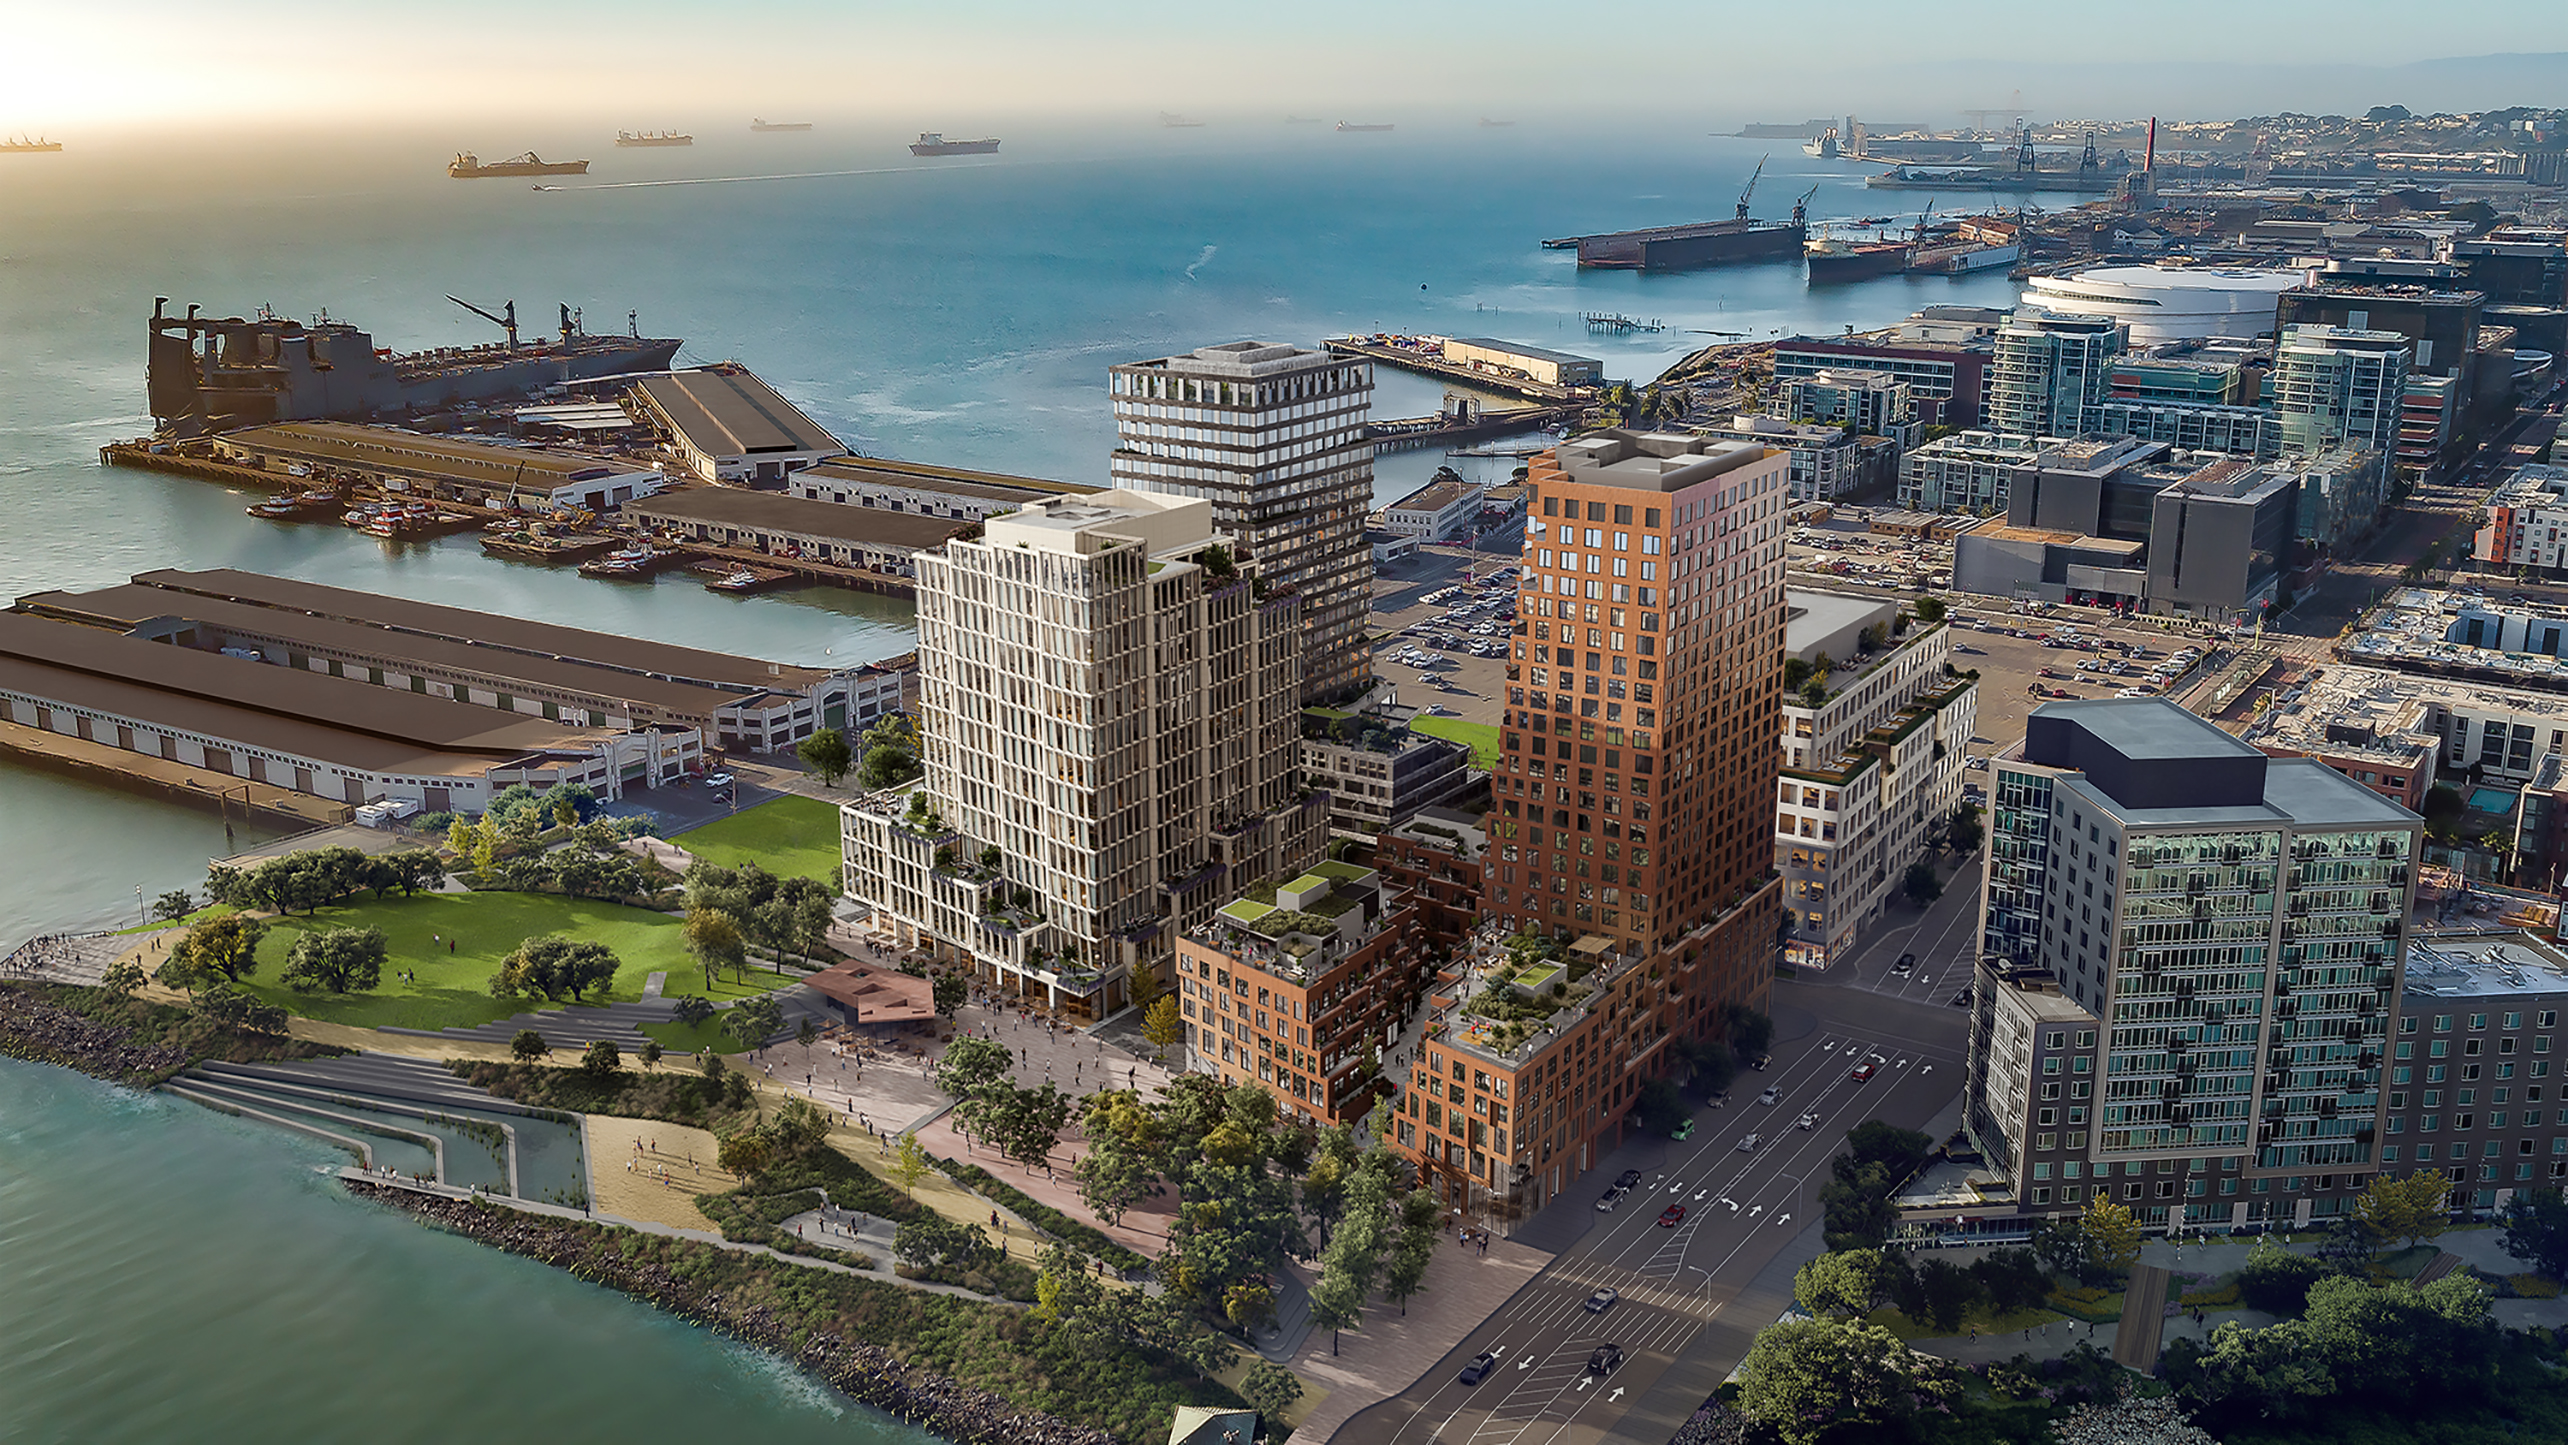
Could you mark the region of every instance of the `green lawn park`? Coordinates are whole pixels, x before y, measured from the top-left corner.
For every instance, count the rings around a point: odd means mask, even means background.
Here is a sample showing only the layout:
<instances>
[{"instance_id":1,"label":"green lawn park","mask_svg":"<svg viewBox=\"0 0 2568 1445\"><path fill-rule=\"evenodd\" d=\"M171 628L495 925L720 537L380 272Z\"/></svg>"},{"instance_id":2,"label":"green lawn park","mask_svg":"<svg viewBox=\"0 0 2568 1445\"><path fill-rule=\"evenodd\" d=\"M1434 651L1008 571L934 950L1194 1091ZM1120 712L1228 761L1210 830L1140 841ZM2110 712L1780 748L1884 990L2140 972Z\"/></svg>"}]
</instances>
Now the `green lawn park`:
<instances>
[{"instance_id":1,"label":"green lawn park","mask_svg":"<svg viewBox=\"0 0 2568 1445\"><path fill-rule=\"evenodd\" d=\"M680 834L671 840L695 856L722 867L738 868L751 862L779 877L808 876L838 889L842 856L838 807L819 800L788 794Z\"/></svg>"},{"instance_id":2,"label":"green lawn park","mask_svg":"<svg viewBox=\"0 0 2568 1445\"><path fill-rule=\"evenodd\" d=\"M720 1000L769 991L782 981L772 972L752 967L743 985L721 976L710 991L704 987L702 970L682 948L678 918L618 904L546 894L482 892L391 897L323 908L316 914L270 919L247 990L303 1017L360 1027L395 1026L428 1029L476 1025L549 1004L541 1000L494 998L487 988L502 959L529 937L551 934L606 944L622 963L606 1001L638 1000L650 972L667 971L665 995L699 994ZM304 932L369 925L385 932L389 953L380 985L370 992L341 995L293 990L277 982L294 939ZM415 971L415 982L398 976Z\"/></svg>"},{"instance_id":3,"label":"green lawn park","mask_svg":"<svg viewBox=\"0 0 2568 1445\"><path fill-rule=\"evenodd\" d=\"M1453 718L1422 716L1411 721L1411 730L1460 743L1472 750L1471 766L1483 769L1493 768L1501 760L1500 729L1494 725L1473 723Z\"/></svg>"}]
</instances>

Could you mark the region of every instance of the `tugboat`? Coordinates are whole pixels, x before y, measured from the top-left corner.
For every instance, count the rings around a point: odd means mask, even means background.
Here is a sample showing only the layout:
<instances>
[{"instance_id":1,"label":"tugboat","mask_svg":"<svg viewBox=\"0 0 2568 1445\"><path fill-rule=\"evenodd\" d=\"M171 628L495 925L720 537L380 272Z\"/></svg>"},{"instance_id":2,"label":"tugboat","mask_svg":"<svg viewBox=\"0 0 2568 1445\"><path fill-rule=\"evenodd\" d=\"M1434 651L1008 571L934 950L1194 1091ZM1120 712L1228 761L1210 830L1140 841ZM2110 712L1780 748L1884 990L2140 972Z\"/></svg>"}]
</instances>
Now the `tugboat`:
<instances>
[{"instance_id":1,"label":"tugboat","mask_svg":"<svg viewBox=\"0 0 2568 1445\"><path fill-rule=\"evenodd\" d=\"M247 515L273 520L291 520L320 514L339 504L340 499L334 491L319 489L288 495L282 495L253 504L245 509Z\"/></svg>"},{"instance_id":2,"label":"tugboat","mask_svg":"<svg viewBox=\"0 0 2568 1445\"><path fill-rule=\"evenodd\" d=\"M614 551L582 564L578 569L583 576L611 580L647 581L657 572L679 560L681 553L644 543Z\"/></svg>"}]
</instances>

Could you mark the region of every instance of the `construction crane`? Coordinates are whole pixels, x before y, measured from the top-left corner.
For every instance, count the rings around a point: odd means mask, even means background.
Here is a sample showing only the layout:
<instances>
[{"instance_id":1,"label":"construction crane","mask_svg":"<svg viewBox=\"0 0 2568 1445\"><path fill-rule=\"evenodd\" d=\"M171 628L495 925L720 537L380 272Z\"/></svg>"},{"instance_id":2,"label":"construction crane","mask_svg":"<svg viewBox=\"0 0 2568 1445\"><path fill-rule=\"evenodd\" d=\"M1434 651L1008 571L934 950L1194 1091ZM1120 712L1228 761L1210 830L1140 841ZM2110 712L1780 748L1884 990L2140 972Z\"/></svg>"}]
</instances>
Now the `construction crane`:
<instances>
[{"instance_id":1,"label":"construction crane","mask_svg":"<svg viewBox=\"0 0 2568 1445\"><path fill-rule=\"evenodd\" d=\"M1736 220L1745 221L1749 218L1751 199L1764 167L1771 155L1762 157L1736 204Z\"/></svg>"},{"instance_id":2,"label":"construction crane","mask_svg":"<svg viewBox=\"0 0 2568 1445\"><path fill-rule=\"evenodd\" d=\"M1796 226L1805 225L1807 207L1819 187L1817 182L1796 200L1792 208L1792 223Z\"/></svg>"},{"instance_id":3,"label":"construction crane","mask_svg":"<svg viewBox=\"0 0 2568 1445\"><path fill-rule=\"evenodd\" d=\"M504 304L504 314L495 314L451 294L445 298L505 329L508 349L515 350L519 346L518 329L513 299Z\"/></svg>"}]
</instances>

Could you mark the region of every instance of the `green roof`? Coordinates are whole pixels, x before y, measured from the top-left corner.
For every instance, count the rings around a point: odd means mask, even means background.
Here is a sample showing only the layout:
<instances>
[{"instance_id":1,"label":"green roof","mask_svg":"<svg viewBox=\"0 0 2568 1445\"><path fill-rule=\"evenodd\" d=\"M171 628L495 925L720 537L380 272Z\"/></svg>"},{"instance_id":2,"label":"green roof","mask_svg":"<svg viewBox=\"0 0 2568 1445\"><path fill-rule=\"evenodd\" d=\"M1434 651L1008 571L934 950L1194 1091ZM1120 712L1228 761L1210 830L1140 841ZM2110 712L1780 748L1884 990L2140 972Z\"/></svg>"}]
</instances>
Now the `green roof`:
<instances>
[{"instance_id":1,"label":"green roof","mask_svg":"<svg viewBox=\"0 0 2568 1445\"><path fill-rule=\"evenodd\" d=\"M1283 885L1281 891L1300 891L1318 887L1324 887L1328 881L1327 877L1316 869L1298 877Z\"/></svg>"},{"instance_id":2,"label":"green roof","mask_svg":"<svg viewBox=\"0 0 2568 1445\"><path fill-rule=\"evenodd\" d=\"M1353 882L1365 880L1373 871L1360 865L1337 860L1327 860L1316 864L1309 874L1338 881Z\"/></svg>"},{"instance_id":3,"label":"green roof","mask_svg":"<svg viewBox=\"0 0 2568 1445\"><path fill-rule=\"evenodd\" d=\"M1218 910L1219 916L1244 926L1252 926L1277 910L1273 906L1246 899L1239 899Z\"/></svg>"}]
</instances>

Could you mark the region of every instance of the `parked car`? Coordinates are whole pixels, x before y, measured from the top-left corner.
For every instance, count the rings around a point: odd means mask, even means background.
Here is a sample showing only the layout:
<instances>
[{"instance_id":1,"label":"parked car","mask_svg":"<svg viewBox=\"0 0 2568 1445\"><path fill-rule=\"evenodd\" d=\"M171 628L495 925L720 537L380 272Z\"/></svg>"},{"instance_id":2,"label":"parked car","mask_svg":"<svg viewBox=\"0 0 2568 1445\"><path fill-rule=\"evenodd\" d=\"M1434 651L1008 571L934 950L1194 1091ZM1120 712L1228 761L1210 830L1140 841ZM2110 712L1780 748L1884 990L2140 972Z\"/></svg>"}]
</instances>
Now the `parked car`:
<instances>
[{"instance_id":1,"label":"parked car","mask_svg":"<svg viewBox=\"0 0 2568 1445\"><path fill-rule=\"evenodd\" d=\"M1683 1120L1671 1130L1671 1139L1677 1142L1683 1142L1689 1139L1695 1128L1695 1120L1689 1117Z\"/></svg>"},{"instance_id":2,"label":"parked car","mask_svg":"<svg viewBox=\"0 0 2568 1445\"><path fill-rule=\"evenodd\" d=\"M1612 1186L1617 1189L1627 1189L1639 1184L1642 1178L1642 1171L1635 1169L1627 1169L1619 1173Z\"/></svg>"},{"instance_id":3,"label":"parked car","mask_svg":"<svg viewBox=\"0 0 2568 1445\"><path fill-rule=\"evenodd\" d=\"M1618 1206L1627 1191L1619 1186L1608 1190L1600 1198L1595 1207L1600 1212L1610 1212Z\"/></svg>"},{"instance_id":4,"label":"parked car","mask_svg":"<svg viewBox=\"0 0 2568 1445\"><path fill-rule=\"evenodd\" d=\"M1586 1300L1584 1306L1585 1311L1592 1314L1599 1314L1607 1310L1619 1300L1619 1292L1610 1286L1596 1289Z\"/></svg>"},{"instance_id":5,"label":"parked car","mask_svg":"<svg viewBox=\"0 0 2568 1445\"><path fill-rule=\"evenodd\" d=\"M1458 1377L1459 1383L1468 1386L1478 1384L1494 1370L1499 1358L1495 1351L1483 1351L1477 1355L1463 1368Z\"/></svg>"}]
</instances>

